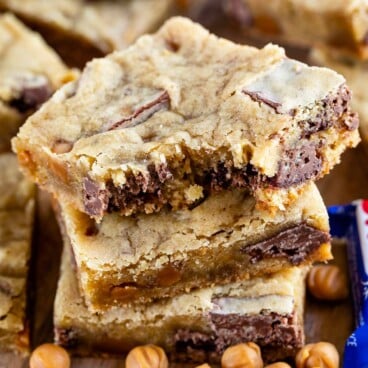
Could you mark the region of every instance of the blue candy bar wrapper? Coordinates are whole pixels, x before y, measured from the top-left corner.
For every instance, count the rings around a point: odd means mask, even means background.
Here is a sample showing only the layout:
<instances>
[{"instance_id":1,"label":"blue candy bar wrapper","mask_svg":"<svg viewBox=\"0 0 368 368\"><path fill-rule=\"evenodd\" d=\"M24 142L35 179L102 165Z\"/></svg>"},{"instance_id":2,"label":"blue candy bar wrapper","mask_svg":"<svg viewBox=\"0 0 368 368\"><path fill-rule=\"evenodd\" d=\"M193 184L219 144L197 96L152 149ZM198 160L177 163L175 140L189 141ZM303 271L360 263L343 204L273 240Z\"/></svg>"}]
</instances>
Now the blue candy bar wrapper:
<instances>
[{"instance_id":1,"label":"blue candy bar wrapper","mask_svg":"<svg viewBox=\"0 0 368 368\"><path fill-rule=\"evenodd\" d=\"M343 364L343 368L368 368L368 200L358 200L348 205L342 206L332 206L328 208L331 230L331 236L339 238L344 238L347 242L347 250L350 275L354 305L356 329L348 339L345 345Z\"/></svg>"}]
</instances>

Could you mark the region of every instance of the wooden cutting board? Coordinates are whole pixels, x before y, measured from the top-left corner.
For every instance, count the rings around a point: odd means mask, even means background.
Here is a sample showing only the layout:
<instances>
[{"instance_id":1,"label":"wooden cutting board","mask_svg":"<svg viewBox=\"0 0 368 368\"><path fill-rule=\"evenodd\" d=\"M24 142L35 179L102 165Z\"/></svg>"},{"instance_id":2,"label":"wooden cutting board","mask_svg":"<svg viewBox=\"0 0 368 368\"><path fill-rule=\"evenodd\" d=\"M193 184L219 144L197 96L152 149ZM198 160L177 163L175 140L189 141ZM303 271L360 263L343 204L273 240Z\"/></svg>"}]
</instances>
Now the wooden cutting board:
<instances>
[{"instance_id":1,"label":"wooden cutting board","mask_svg":"<svg viewBox=\"0 0 368 368\"><path fill-rule=\"evenodd\" d=\"M30 310L31 315L32 345L37 346L42 343L53 341L52 313L55 290L58 276L61 247L61 240L57 225L50 205L47 196L41 193L39 197L34 242L33 262L31 266L32 304ZM351 150L344 154L341 164L334 169L332 173L318 183L319 187L327 205L345 203L358 198L368 198L368 157L360 145L357 149ZM324 340L334 343L341 353L346 339L353 329L353 318L350 300L338 303L326 303L314 300L308 296L307 301L305 321L305 330L308 342ZM84 359L73 359L72 368L109 368L124 367L123 359L118 360ZM13 354L3 354L0 358L0 368L28 368L28 360L19 358ZM215 32L243 43L245 39L229 28L218 27ZM345 268L345 250L343 246L334 247L336 262ZM289 50L293 57L297 57L303 60L306 56L304 51Z\"/></svg>"}]
</instances>

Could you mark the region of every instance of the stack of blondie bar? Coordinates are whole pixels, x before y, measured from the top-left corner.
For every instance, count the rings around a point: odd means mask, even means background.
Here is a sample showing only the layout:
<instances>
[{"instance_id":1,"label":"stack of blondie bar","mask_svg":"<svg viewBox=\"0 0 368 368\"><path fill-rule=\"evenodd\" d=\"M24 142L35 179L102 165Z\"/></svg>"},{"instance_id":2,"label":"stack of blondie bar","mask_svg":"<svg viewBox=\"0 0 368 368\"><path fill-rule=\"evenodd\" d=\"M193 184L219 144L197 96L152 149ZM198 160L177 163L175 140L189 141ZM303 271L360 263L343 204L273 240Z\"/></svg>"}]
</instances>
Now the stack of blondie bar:
<instances>
[{"instance_id":1,"label":"stack of blondie bar","mask_svg":"<svg viewBox=\"0 0 368 368\"><path fill-rule=\"evenodd\" d=\"M36 182L54 195L65 244L54 317L56 342L80 354L104 353L123 353L140 344L151 343L161 345L175 360L216 361L227 346L246 341L258 342L267 361L291 356L303 343L303 316L304 276L310 263L331 259L327 213L314 181L326 174L339 161L342 151L359 143L357 116L350 109L350 92L343 77L328 69L311 67L286 57L282 48L270 44L260 50L218 38L185 18L171 18L156 34L141 37L133 46L88 63L79 79L62 87L23 126L12 144L23 170Z\"/></svg>"}]
</instances>

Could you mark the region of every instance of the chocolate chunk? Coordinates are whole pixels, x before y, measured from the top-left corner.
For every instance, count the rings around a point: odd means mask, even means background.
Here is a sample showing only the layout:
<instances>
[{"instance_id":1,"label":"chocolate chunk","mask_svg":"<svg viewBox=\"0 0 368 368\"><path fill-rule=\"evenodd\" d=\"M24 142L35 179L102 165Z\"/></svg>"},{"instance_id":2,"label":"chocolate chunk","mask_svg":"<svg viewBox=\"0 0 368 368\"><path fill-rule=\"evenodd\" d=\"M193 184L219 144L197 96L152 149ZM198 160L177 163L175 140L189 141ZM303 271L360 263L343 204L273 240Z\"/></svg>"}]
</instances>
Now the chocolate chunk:
<instances>
[{"instance_id":1,"label":"chocolate chunk","mask_svg":"<svg viewBox=\"0 0 368 368\"><path fill-rule=\"evenodd\" d=\"M204 0L200 1L193 2L189 6L188 13L189 17L195 21L203 25L207 28L213 28L222 17L224 14L223 0Z\"/></svg>"},{"instance_id":2,"label":"chocolate chunk","mask_svg":"<svg viewBox=\"0 0 368 368\"><path fill-rule=\"evenodd\" d=\"M303 343L300 330L296 323L294 314L286 315L281 315L277 313L261 313L257 315L250 315L228 314L226 315L210 313L210 316L216 336L216 352L221 353L229 346L244 342L254 342L262 346L286 346L301 347Z\"/></svg>"},{"instance_id":3,"label":"chocolate chunk","mask_svg":"<svg viewBox=\"0 0 368 368\"><path fill-rule=\"evenodd\" d=\"M253 18L249 9L244 1L245 0L228 0L225 4L225 10L228 15L237 21L238 24L242 26L249 27L253 25Z\"/></svg>"},{"instance_id":4,"label":"chocolate chunk","mask_svg":"<svg viewBox=\"0 0 368 368\"><path fill-rule=\"evenodd\" d=\"M1 279L0 282L0 292L8 296L14 296L12 285L5 279Z\"/></svg>"},{"instance_id":5,"label":"chocolate chunk","mask_svg":"<svg viewBox=\"0 0 368 368\"><path fill-rule=\"evenodd\" d=\"M18 110L19 112L24 113L30 110L34 110L40 107L43 103L49 99L52 93L52 90L47 80L45 80L42 84L36 85L29 85L25 84L22 89L18 97L10 101L10 106Z\"/></svg>"},{"instance_id":6,"label":"chocolate chunk","mask_svg":"<svg viewBox=\"0 0 368 368\"><path fill-rule=\"evenodd\" d=\"M57 326L54 330L55 342L66 348L71 349L77 347L78 343L78 337L76 331L70 328L71 329L67 329L57 328Z\"/></svg>"},{"instance_id":7,"label":"chocolate chunk","mask_svg":"<svg viewBox=\"0 0 368 368\"><path fill-rule=\"evenodd\" d=\"M165 91L158 96L158 97L151 101L139 107L129 116L124 118L117 122L113 123L105 124L102 129L102 131L108 131L125 128L133 127L142 123L149 119L152 115L161 110L168 110L170 101L169 94Z\"/></svg>"},{"instance_id":8,"label":"chocolate chunk","mask_svg":"<svg viewBox=\"0 0 368 368\"><path fill-rule=\"evenodd\" d=\"M346 120L344 120L344 124L347 129L351 131L352 131L358 128L359 124L359 119L358 114L352 112Z\"/></svg>"},{"instance_id":9,"label":"chocolate chunk","mask_svg":"<svg viewBox=\"0 0 368 368\"><path fill-rule=\"evenodd\" d=\"M335 125L342 124L344 128L348 128L348 130L353 130L357 128L359 121L358 117L354 114L347 114L349 103L351 99L351 93L346 85L341 85L337 93L331 94L324 99L321 104L322 109L322 113L317 114L314 118L307 121L301 121L297 123L303 131L302 138L308 138L313 134L320 131L325 130ZM344 118L342 116L346 114Z\"/></svg>"},{"instance_id":10,"label":"chocolate chunk","mask_svg":"<svg viewBox=\"0 0 368 368\"><path fill-rule=\"evenodd\" d=\"M268 179L268 182L272 185L279 188L285 188L316 178L322 169L322 158L319 156L317 148L314 143L313 143L308 140L300 141L297 147L285 151L283 160L279 162L278 173L272 178Z\"/></svg>"},{"instance_id":11,"label":"chocolate chunk","mask_svg":"<svg viewBox=\"0 0 368 368\"><path fill-rule=\"evenodd\" d=\"M85 177L83 184L83 194L84 206L87 213L92 216L102 216L107 209L108 205L108 195L107 190L101 189L98 184L88 177Z\"/></svg>"},{"instance_id":12,"label":"chocolate chunk","mask_svg":"<svg viewBox=\"0 0 368 368\"><path fill-rule=\"evenodd\" d=\"M266 98L263 96L262 96L261 92L253 92L245 90L242 91L242 92L250 97L253 101L266 104L267 105L274 109L276 113L282 114L281 107L282 106L281 103L276 102Z\"/></svg>"},{"instance_id":13,"label":"chocolate chunk","mask_svg":"<svg viewBox=\"0 0 368 368\"><path fill-rule=\"evenodd\" d=\"M188 329L179 329L175 335L174 334L174 339L177 351L185 351L189 347L196 348L194 349L215 350L215 340L213 336L203 333L192 331Z\"/></svg>"},{"instance_id":14,"label":"chocolate chunk","mask_svg":"<svg viewBox=\"0 0 368 368\"><path fill-rule=\"evenodd\" d=\"M362 38L362 43L364 46L368 45L368 30L364 35L363 40Z\"/></svg>"},{"instance_id":15,"label":"chocolate chunk","mask_svg":"<svg viewBox=\"0 0 368 368\"><path fill-rule=\"evenodd\" d=\"M164 183L172 178L173 176L168 166L164 164L156 165L148 165L148 174L144 175L141 173L134 175L129 175L124 186L117 187L110 181L105 185L108 192L108 211L110 212L132 207L142 207L147 203L156 203L158 211L165 203L162 194L162 188Z\"/></svg>"},{"instance_id":16,"label":"chocolate chunk","mask_svg":"<svg viewBox=\"0 0 368 368\"><path fill-rule=\"evenodd\" d=\"M255 263L267 258L271 258L286 257L293 265L297 265L304 261L312 252L319 248L322 244L330 241L330 237L328 233L322 231L303 223L289 228L266 240L252 245L245 246L240 250L249 255L251 263Z\"/></svg>"},{"instance_id":17,"label":"chocolate chunk","mask_svg":"<svg viewBox=\"0 0 368 368\"><path fill-rule=\"evenodd\" d=\"M303 343L303 337L302 332L298 326L295 314L285 315L281 315L277 313L264 311L256 315L250 315L230 314L224 315L211 313L209 314L212 326L212 332L202 333L188 329L179 329L174 338L176 351L179 355L184 352L188 355L192 356L193 352L202 353L209 356L211 351L220 356L227 347L244 342L254 342L258 344L262 347L287 348L291 352L296 349L301 347Z\"/></svg>"}]
</instances>

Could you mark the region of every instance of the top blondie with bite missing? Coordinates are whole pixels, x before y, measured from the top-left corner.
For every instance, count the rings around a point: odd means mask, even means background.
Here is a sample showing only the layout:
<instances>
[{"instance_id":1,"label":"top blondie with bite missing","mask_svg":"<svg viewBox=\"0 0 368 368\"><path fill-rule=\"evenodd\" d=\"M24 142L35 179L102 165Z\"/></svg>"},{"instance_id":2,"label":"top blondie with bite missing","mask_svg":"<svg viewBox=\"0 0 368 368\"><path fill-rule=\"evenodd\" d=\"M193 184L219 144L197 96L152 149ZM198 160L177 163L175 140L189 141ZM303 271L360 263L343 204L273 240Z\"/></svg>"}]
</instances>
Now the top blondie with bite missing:
<instances>
[{"instance_id":1,"label":"top blondie with bite missing","mask_svg":"<svg viewBox=\"0 0 368 368\"><path fill-rule=\"evenodd\" d=\"M323 176L340 160L341 153L348 147L355 146L359 141L357 116L350 109L350 92L342 76L329 69L309 66L286 57L283 48L269 44L262 49L239 45L212 35L205 29L187 19L178 17L167 21L156 34L141 37L133 46L87 64L79 80L63 87L37 113L30 117L12 143L24 170L44 188L55 194L58 200L70 203L99 221L106 212L117 211L126 216L139 212L151 213L159 211L165 204L174 209L195 206L211 192L234 187L248 188L261 206L283 209L303 191L307 183Z\"/></svg>"}]
</instances>

